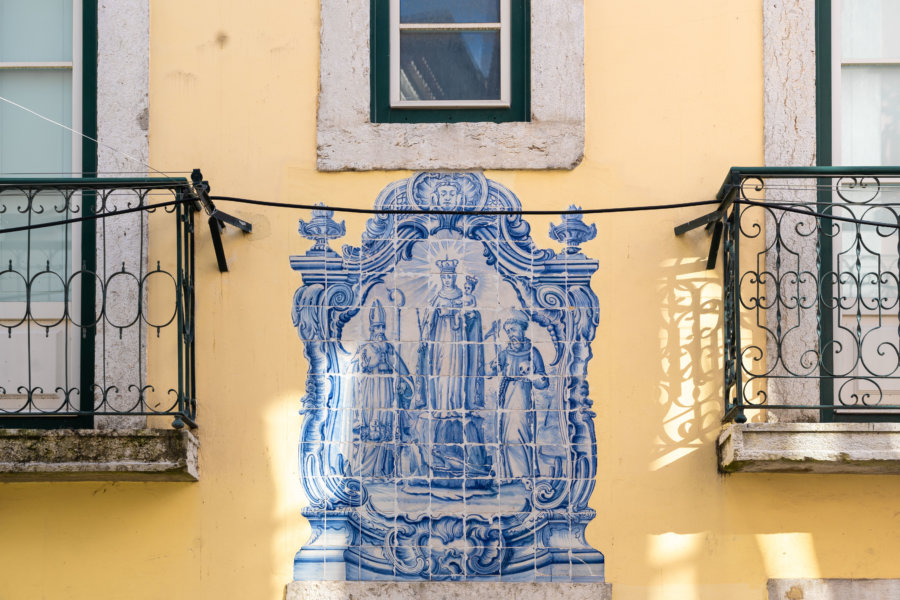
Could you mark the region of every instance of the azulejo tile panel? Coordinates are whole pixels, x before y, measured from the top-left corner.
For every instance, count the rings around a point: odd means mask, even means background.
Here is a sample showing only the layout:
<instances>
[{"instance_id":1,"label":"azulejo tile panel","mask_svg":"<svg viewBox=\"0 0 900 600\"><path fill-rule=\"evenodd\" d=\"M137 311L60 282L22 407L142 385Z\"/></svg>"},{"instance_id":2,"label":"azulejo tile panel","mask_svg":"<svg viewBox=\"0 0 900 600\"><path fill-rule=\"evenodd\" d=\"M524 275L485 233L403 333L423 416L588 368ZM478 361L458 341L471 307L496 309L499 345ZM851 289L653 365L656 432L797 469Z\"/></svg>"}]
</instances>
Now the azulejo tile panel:
<instances>
[{"instance_id":1,"label":"azulejo tile panel","mask_svg":"<svg viewBox=\"0 0 900 600\"><path fill-rule=\"evenodd\" d=\"M310 503L303 512L313 527L311 538L295 556L294 580L603 581L604 556L586 543L583 530L596 513L587 506L596 475L596 442L585 374L598 319L598 304L589 282L599 265L577 247L597 234L579 215L564 215L549 235L567 246L562 253L536 247L523 216L484 213L520 210L520 202L508 189L478 173L421 173L389 185L376 200L376 209L417 209L422 213L378 214L369 220L360 247L344 246L340 255L329 246L346 231L327 209L314 211L310 221L300 221L299 233L314 243L305 254L290 257L291 266L303 276L294 297L292 316L309 363L300 452L301 479Z\"/></svg>"}]
</instances>

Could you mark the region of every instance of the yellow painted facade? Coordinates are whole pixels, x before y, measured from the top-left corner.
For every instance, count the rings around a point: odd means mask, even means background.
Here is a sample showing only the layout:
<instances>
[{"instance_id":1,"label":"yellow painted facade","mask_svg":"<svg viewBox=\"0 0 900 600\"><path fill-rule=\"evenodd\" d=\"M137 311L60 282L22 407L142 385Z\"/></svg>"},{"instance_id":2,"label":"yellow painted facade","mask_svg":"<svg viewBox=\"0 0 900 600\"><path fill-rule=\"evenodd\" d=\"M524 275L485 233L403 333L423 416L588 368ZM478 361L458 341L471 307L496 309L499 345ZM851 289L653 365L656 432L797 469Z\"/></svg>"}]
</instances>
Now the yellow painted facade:
<instances>
[{"instance_id":1,"label":"yellow painted facade","mask_svg":"<svg viewBox=\"0 0 900 600\"><path fill-rule=\"evenodd\" d=\"M587 217L599 230L584 252L602 262L593 284L602 312L588 372L598 440L598 478L591 505L599 514L588 529L588 541L606 555L606 577L617 600L763 600L768 577L891 578L900 575L899 479L895 476L718 474L714 444L721 427L721 274L703 269L709 240L699 231L676 239L672 227L702 213L699 208ZM175 598L280 599L292 577L292 559L310 531L300 513L304 500L298 477L299 409L307 368L288 310L300 278L288 267L288 256L308 249L295 230L303 211L221 204L221 208L254 223L251 236L228 230L225 241L230 272L218 273L205 224L197 236L198 386L202 479L196 483L0 483L0 599ZM729 166L763 164L762 4L758 0L590 2L585 2L586 142L584 161L572 171L490 171L485 174L512 189L526 208L609 207L712 199ZM319 41L319 2L272 0L254 4L216 0L151 1L150 163L162 171L200 167L216 193L285 202L370 207L382 187L410 172L316 172L316 115ZM551 218L529 218L537 245L556 248L546 233ZM358 243L365 218L348 214L346 243ZM150 369L166 369L165 355L151 344ZM165 244L165 230L151 231L151 244Z\"/></svg>"}]
</instances>

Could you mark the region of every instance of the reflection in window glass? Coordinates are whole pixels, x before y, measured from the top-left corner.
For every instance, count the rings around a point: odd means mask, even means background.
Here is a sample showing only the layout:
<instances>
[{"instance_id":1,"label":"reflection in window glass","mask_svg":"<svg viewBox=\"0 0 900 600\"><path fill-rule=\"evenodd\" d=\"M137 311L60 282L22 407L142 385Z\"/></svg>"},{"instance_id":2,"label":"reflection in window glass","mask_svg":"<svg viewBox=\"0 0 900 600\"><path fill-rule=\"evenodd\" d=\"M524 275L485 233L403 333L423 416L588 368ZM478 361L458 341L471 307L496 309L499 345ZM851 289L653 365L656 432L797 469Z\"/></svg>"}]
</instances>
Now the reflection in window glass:
<instances>
[{"instance_id":1,"label":"reflection in window glass","mask_svg":"<svg viewBox=\"0 0 900 600\"><path fill-rule=\"evenodd\" d=\"M838 238L838 271L840 279L841 308L845 310L859 308L863 310L871 310L879 306L896 312L898 295L898 282L896 276L898 272L898 229L869 225L835 222L840 232ZM874 180L857 184L845 184L841 186L841 195L845 200L832 214L877 223L897 224L900 207L900 189L892 182L882 182L876 184Z\"/></svg>"},{"instance_id":2,"label":"reflection in window glass","mask_svg":"<svg viewBox=\"0 0 900 600\"><path fill-rule=\"evenodd\" d=\"M500 34L496 31L485 32L402 32L400 39L400 90L401 100L500 100Z\"/></svg>"},{"instance_id":3,"label":"reflection in window glass","mask_svg":"<svg viewBox=\"0 0 900 600\"><path fill-rule=\"evenodd\" d=\"M500 0L400 0L400 23L498 23L500 19Z\"/></svg>"},{"instance_id":4,"label":"reflection in window glass","mask_svg":"<svg viewBox=\"0 0 900 600\"><path fill-rule=\"evenodd\" d=\"M71 254L72 234L71 225L30 230L0 235L0 302L26 302L26 282L30 282L31 290L29 298L31 302L60 302L65 300L64 283L72 275ZM57 221L73 216L67 209L65 200L55 193L34 197L29 215L27 198L20 194L12 195L7 193L0 197L0 228L9 228Z\"/></svg>"},{"instance_id":5,"label":"reflection in window glass","mask_svg":"<svg viewBox=\"0 0 900 600\"><path fill-rule=\"evenodd\" d=\"M65 173L72 170L72 134L65 129L42 120L6 103L0 103L0 175L31 173ZM67 126L72 127L72 70L42 69L0 69L0 95Z\"/></svg>"},{"instance_id":6,"label":"reflection in window glass","mask_svg":"<svg viewBox=\"0 0 900 600\"><path fill-rule=\"evenodd\" d=\"M0 62L66 62L72 60L73 28L72 18L73 14L72 0L0 0Z\"/></svg>"},{"instance_id":7,"label":"reflection in window glass","mask_svg":"<svg viewBox=\"0 0 900 600\"><path fill-rule=\"evenodd\" d=\"M65 299L62 280L71 275L71 250L73 242L71 226L63 226L0 235L0 302L22 302L26 300L25 281L32 282L30 297L31 302L60 302ZM72 171L72 135L69 131L31 116L8 104L0 104L0 176L13 176L30 173L45 174L66 173ZM68 126L72 126L72 74L70 69L0 69L0 94L39 113ZM25 195L6 192L0 196L0 229L60 220L69 217L65 200L55 193L36 196L30 208ZM47 269L59 275L37 275Z\"/></svg>"},{"instance_id":8,"label":"reflection in window glass","mask_svg":"<svg viewBox=\"0 0 900 600\"><path fill-rule=\"evenodd\" d=\"M862 165L883 165L900 164L900 66L852 66L843 66L841 75L842 105L841 155L843 163Z\"/></svg>"},{"instance_id":9,"label":"reflection in window glass","mask_svg":"<svg viewBox=\"0 0 900 600\"><path fill-rule=\"evenodd\" d=\"M897 34L897 25L900 21L900 3L895 0L841 0L841 52L844 59L881 59L900 58L900 38Z\"/></svg>"}]
</instances>

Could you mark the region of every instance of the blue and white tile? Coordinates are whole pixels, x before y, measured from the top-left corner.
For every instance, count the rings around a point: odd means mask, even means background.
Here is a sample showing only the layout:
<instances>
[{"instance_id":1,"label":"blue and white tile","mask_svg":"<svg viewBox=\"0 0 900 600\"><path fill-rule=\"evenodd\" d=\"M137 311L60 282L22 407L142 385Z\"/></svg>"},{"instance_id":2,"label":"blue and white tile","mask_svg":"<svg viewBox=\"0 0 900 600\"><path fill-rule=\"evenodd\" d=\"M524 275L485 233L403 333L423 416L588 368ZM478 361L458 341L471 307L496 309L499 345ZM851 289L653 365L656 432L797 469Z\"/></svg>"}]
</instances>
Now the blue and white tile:
<instances>
[{"instance_id":1,"label":"blue and white tile","mask_svg":"<svg viewBox=\"0 0 900 600\"><path fill-rule=\"evenodd\" d=\"M565 374L585 375L586 359L571 345L560 357L546 323L563 321L556 336L587 341L593 338L597 309L589 278L598 265L574 250L561 255L539 252L523 227L498 227L505 218L480 214L484 209L516 210L520 204L508 190L476 173L419 173L379 198L379 208L400 207L397 190L407 190L413 206L431 207L438 186L453 191L444 199L470 216L409 215L371 220L361 249L346 248L342 257L324 250L319 264L314 250L292 262L306 284L296 294L292 317L311 360L311 381L318 382L304 401L306 412L322 422L321 429L303 429L326 439L303 439L300 449L303 483L313 506L332 506L339 529L356 528L346 548L345 578L416 580L494 579L524 581L602 576L603 555L587 546L579 548L581 561L592 566L570 571L566 552L535 551L535 535L557 524L529 509L548 494L564 493L581 540L587 521L583 519L594 473L580 473L579 494L564 490L574 463L595 465L596 445L588 443L553 455L550 448L564 446L569 433L562 407L568 401ZM540 356L549 384L543 392L536 383L529 392L535 412L507 413L513 423L535 422L528 439L501 439L497 409L506 375L490 365L511 342L502 324L511 319L528 322L525 333ZM464 531L484 519L528 526L526 534L464 541ZM313 578L320 570L302 568L324 534L314 534L312 542L297 554L295 578ZM591 228L568 221L561 230L566 243L589 236ZM513 451L523 472L516 479L502 479L501 462ZM360 351L382 355L374 378L360 367ZM377 299L386 339L375 339L370 323ZM443 294L441 329L429 323L438 294ZM332 553L325 564L324 579L340 576L341 570ZM359 436L372 428L353 426L361 421L385 425L377 438ZM576 422L592 430L591 417L580 410ZM306 511L316 532L316 521L329 522L314 511ZM465 362L434 363L465 355ZM343 329L332 326L335 319L345 322ZM464 389L467 400L452 399ZM484 352L471 349L479 339ZM515 542L515 552L500 551ZM386 554L377 544L396 550ZM409 241L427 231L426 239Z\"/></svg>"}]
</instances>

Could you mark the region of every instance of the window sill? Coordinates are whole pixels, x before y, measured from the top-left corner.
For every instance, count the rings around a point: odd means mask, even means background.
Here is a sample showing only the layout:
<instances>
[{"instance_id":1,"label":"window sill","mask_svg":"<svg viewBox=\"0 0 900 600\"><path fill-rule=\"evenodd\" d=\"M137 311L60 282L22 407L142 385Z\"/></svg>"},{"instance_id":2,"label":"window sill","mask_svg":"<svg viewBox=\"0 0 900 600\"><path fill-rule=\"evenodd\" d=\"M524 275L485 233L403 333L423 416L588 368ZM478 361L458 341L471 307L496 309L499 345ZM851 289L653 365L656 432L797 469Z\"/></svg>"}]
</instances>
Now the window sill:
<instances>
[{"instance_id":1,"label":"window sill","mask_svg":"<svg viewBox=\"0 0 900 600\"><path fill-rule=\"evenodd\" d=\"M142 429L75 430L0 429L0 481L10 482L59 481L195 481L199 480L198 465L198 440L191 432L183 430Z\"/></svg>"},{"instance_id":2,"label":"window sill","mask_svg":"<svg viewBox=\"0 0 900 600\"><path fill-rule=\"evenodd\" d=\"M492 169L574 169L582 161L584 144L584 123L559 122L457 123L375 123L361 122L345 126L330 126L320 120L318 139L318 167L319 171L412 169L417 170L442 169L465 170Z\"/></svg>"},{"instance_id":3,"label":"window sill","mask_svg":"<svg viewBox=\"0 0 900 600\"><path fill-rule=\"evenodd\" d=\"M734 472L872 474L900 474L900 423L733 423L726 426L717 441L719 471L730 473Z\"/></svg>"}]
</instances>

